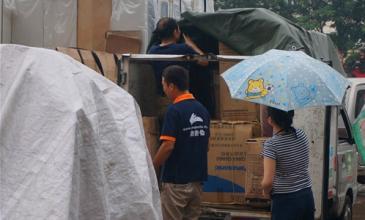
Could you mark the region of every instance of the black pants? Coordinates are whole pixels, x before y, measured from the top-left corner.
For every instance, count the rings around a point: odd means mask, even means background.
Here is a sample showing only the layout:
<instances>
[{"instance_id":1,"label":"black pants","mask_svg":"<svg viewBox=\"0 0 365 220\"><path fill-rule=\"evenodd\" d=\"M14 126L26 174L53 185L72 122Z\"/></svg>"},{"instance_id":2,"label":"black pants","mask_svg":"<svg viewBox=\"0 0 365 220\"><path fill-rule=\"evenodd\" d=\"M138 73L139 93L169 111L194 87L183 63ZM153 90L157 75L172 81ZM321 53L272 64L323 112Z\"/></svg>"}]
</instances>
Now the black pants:
<instances>
[{"instance_id":1,"label":"black pants","mask_svg":"<svg viewBox=\"0 0 365 220\"><path fill-rule=\"evenodd\" d=\"M272 197L272 209L271 207L272 215L272 220L314 220L314 214L315 208L313 194L311 188L307 188L294 193L282 194L274 194Z\"/></svg>"}]
</instances>

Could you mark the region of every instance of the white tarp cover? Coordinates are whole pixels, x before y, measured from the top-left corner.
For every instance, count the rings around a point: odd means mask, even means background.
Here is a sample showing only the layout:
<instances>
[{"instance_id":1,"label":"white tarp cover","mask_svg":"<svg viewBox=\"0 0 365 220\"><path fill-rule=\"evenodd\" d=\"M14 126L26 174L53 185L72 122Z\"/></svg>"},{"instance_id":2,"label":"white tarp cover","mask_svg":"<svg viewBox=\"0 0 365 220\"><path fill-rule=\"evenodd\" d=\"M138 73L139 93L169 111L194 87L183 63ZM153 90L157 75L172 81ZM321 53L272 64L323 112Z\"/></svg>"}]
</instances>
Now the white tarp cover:
<instances>
[{"instance_id":1,"label":"white tarp cover","mask_svg":"<svg viewBox=\"0 0 365 220\"><path fill-rule=\"evenodd\" d=\"M214 0L173 0L173 5L172 14L171 16L177 19L179 19L181 18L181 14L186 11L203 12L214 12ZM166 1L168 0L164 0Z\"/></svg>"},{"instance_id":2,"label":"white tarp cover","mask_svg":"<svg viewBox=\"0 0 365 220\"><path fill-rule=\"evenodd\" d=\"M145 142L139 107L131 96L119 87L87 67L62 54L52 50L26 47L17 45L0 45L0 159L1 165L0 178L0 219L13 220L75 220L154 219L161 219L159 191L151 160Z\"/></svg>"},{"instance_id":3,"label":"white tarp cover","mask_svg":"<svg viewBox=\"0 0 365 220\"><path fill-rule=\"evenodd\" d=\"M180 20L180 14L186 11L191 11L204 12L204 8L207 12L214 12L214 0L206 0L205 8L204 7L204 0L150 0L146 1L142 0L112 0L111 30L116 31L135 31L137 30L141 31L143 36L141 53L144 53L155 26L161 16L169 16Z\"/></svg>"},{"instance_id":4,"label":"white tarp cover","mask_svg":"<svg viewBox=\"0 0 365 220\"><path fill-rule=\"evenodd\" d=\"M148 41L153 31L158 20L157 9L157 0L151 0L147 1L139 0L112 0L111 30L116 31L141 31L143 37L142 42L142 46L141 53L143 53L147 47Z\"/></svg>"},{"instance_id":5,"label":"white tarp cover","mask_svg":"<svg viewBox=\"0 0 365 220\"><path fill-rule=\"evenodd\" d=\"M0 0L4 1L3 8L5 12L11 12L11 43L22 44L30 46L53 48L58 46L67 47L76 47L77 13L77 0Z\"/></svg>"}]
</instances>

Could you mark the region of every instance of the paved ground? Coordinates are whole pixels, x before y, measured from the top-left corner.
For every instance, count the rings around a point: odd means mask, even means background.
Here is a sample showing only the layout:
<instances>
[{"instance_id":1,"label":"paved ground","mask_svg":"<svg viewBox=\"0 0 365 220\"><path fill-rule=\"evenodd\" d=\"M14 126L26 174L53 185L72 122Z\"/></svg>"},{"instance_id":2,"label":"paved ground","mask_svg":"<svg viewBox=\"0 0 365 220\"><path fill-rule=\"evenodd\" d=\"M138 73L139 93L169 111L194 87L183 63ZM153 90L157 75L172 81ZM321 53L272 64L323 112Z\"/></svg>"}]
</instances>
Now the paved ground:
<instances>
[{"instance_id":1,"label":"paved ground","mask_svg":"<svg viewBox=\"0 0 365 220\"><path fill-rule=\"evenodd\" d=\"M354 206L353 209L353 220L364 220L365 218L365 192L360 192L362 193L359 193L357 201Z\"/></svg>"},{"instance_id":2,"label":"paved ground","mask_svg":"<svg viewBox=\"0 0 365 220\"><path fill-rule=\"evenodd\" d=\"M365 186L363 186L360 190L359 195L358 193L358 198L353 208L353 220L365 220ZM201 220L212 219L224 219L224 217L210 218L208 218L202 217Z\"/></svg>"}]
</instances>

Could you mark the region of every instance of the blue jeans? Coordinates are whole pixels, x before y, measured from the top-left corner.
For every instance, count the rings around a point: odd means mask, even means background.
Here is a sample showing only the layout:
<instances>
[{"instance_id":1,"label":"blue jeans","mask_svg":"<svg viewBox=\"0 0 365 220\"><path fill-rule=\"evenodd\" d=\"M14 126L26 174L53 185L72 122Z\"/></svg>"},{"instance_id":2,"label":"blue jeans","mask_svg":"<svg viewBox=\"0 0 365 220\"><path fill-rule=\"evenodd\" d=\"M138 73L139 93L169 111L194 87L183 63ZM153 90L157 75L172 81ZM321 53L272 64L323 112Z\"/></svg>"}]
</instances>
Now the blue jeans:
<instances>
[{"instance_id":1,"label":"blue jeans","mask_svg":"<svg viewBox=\"0 0 365 220\"><path fill-rule=\"evenodd\" d=\"M315 208L313 194L311 188L307 188L297 192L284 194L276 194L272 195L272 205L271 209L272 215L272 220L314 220L314 216Z\"/></svg>"}]
</instances>

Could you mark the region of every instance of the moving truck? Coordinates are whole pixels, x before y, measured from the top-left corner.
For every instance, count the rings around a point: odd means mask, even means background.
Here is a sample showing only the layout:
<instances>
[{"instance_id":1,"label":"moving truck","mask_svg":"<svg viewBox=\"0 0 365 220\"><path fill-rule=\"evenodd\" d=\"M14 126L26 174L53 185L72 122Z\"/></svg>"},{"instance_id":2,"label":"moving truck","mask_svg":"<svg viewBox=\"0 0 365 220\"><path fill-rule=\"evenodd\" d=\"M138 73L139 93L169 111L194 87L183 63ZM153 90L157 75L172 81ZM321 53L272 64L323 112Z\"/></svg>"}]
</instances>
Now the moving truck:
<instances>
[{"instance_id":1,"label":"moving truck","mask_svg":"<svg viewBox=\"0 0 365 220\"><path fill-rule=\"evenodd\" d=\"M306 133L309 139L310 145L310 170L314 191L316 211L315 216L319 219L328 219L334 217L338 217L341 219L352 219L352 206L357 197L357 172L358 158L355 144L351 131L351 124L346 109L342 106L329 106L296 110L294 122L294 126L303 129ZM248 57L244 56L234 56L214 55L200 56L166 55L124 54L119 63L118 84L132 94L140 106L141 110L143 116L156 116L158 111L157 106L157 96L155 93L155 84L152 63L154 61L169 61L194 62L198 59L207 59L210 64L208 67L213 75L218 76L215 80L219 79L219 66L229 62L238 62ZM234 219L241 218L270 219L270 213L267 208L253 208L243 204L217 204L205 203L203 206L203 212L202 219ZM213 84L210 88L212 96L215 92L214 82L202 82L203 83ZM213 119L217 116L213 113Z\"/></svg>"}]
</instances>

